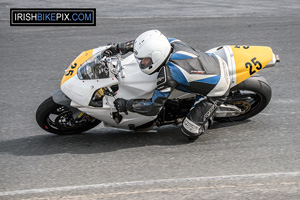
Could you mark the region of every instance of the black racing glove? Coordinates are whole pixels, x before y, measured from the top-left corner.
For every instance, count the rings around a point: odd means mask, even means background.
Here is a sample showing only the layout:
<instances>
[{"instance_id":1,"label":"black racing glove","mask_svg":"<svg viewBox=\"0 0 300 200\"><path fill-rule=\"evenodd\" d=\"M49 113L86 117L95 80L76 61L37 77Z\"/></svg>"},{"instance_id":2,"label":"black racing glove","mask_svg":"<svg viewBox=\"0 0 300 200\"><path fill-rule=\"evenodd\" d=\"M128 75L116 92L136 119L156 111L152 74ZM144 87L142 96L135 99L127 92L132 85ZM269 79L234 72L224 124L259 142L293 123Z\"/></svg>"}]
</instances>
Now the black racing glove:
<instances>
[{"instance_id":1,"label":"black racing glove","mask_svg":"<svg viewBox=\"0 0 300 200\"><path fill-rule=\"evenodd\" d=\"M107 49L104 53L105 55L110 56L117 55L115 54L121 53L123 55L129 52L132 52L133 51L134 41L133 39L132 41L130 41L123 43L111 43L107 45L111 45L111 47Z\"/></svg>"},{"instance_id":2,"label":"black racing glove","mask_svg":"<svg viewBox=\"0 0 300 200\"><path fill-rule=\"evenodd\" d=\"M129 52L133 52L134 44L134 40L133 40L123 43L118 44L118 49L120 53L124 55L128 53Z\"/></svg>"},{"instance_id":3,"label":"black racing glove","mask_svg":"<svg viewBox=\"0 0 300 200\"><path fill-rule=\"evenodd\" d=\"M118 112L123 112L127 115L128 115L127 108L126 109L127 100L120 98L119 98L115 100L114 103L115 106Z\"/></svg>"},{"instance_id":4,"label":"black racing glove","mask_svg":"<svg viewBox=\"0 0 300 200\"><path fill-rule=\"evenodd\" d=\"M111 47L110 47L104 51L104 55L108 56L108 57L118 54L119 52L118 44L116 43L111 43L107 45L111 45Z\"/></svg>"}]
</instances>

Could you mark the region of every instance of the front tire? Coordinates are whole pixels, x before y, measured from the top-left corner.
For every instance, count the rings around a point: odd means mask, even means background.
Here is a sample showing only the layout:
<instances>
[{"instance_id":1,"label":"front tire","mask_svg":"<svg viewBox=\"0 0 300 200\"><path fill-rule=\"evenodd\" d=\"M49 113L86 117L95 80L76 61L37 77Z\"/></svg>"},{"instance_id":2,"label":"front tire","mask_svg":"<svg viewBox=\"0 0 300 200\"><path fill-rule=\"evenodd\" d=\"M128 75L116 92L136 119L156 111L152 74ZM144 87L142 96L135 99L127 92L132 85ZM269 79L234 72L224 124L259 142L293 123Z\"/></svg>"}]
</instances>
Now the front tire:
<instances>
[{"instance_id":1,"label":"front tire","mask_svg":"<svg viewBox=\"0 0 300 200\"><path fill-rule=\"evenodd\" d=\"M36 112L36 121L40 127L48 132L56 134L63 135L78 134L93 128L98 125L101 121L98 120L86 114L78 120L74 120L72 114L71 110L67 107L62 105L57 104L53 101L52 96L43 102L38 108Z\"/></svg>"}]
</instances>

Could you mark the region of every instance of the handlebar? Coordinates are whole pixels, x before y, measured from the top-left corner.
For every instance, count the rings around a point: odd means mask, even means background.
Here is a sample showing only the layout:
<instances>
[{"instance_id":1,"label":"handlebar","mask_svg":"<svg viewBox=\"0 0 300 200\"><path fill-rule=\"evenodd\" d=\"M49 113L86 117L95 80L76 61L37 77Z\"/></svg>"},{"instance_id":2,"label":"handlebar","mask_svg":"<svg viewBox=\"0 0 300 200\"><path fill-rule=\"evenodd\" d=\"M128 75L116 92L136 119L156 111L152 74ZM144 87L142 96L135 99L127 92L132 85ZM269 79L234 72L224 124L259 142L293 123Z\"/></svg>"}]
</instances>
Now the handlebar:
<instances>
[{"instance_id":1,"label":"handlebar","mask_svg":"<svg viewBox=\"0 0 300 200\"><path fill-rule=\"evenodd\" d=\"M125 78L125 74L123 69L124 69L121 63L121 54L117 54L117 64L116 69L119 82L120 80L123 84L123 78Z\"/></svg>"},{"instance_id":2,"label":"handlebar","mask_svg":"<svg viewBox=\"0 0 300 200\"><path fill-rule=\"evenodd\" d=\"M123 78L125 78L125 73L123 69L124 69L121 63L121 55L120 53L116 55L117 61L117 63L115 67L112 63L111 55L108 52L107 54L105 49L102 53L102 61L106 62L109 67L111 70L112 74L114 74L117 79L122 83L123 83Z\"/></svg>"}]
</instances>

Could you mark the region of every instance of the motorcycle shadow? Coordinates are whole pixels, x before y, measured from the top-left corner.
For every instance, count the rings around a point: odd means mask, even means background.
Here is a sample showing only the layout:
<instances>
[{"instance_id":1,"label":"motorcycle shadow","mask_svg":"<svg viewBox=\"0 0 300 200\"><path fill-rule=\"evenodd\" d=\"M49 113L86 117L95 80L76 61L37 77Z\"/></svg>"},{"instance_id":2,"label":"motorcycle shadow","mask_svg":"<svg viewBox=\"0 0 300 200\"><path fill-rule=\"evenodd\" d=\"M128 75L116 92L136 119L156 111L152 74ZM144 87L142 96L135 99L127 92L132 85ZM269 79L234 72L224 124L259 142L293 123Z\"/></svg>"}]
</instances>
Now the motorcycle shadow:
<instances>
[{"instance_id":1,"label":"motorcycle shadow","mask_svg":"<svg viewBox=\"0 0 300 200\"><path fill-rule=\"evenodd\" d=\"M192 145L206 145L215 140L221 137L221 134L212 134L214 129L218 129L224 127L232 126L248 122L216 123L203 135L192 144L181 132L179 126L168 126L159 128L156 132L136 132L110 128L98 129L92 130L82 134L61 136L47 133L45 134L10 140L4 141L0 141L0 152L9 153L15 155L24 156L48 155L65 153L76 154L87 154L104 153L133 148L139 148L149 146L169 146Z\"/></svg>"},{"instance_id":2,"label":"motorcycle shadow","mask_svg":"<svg viewBox=\"0 0 300 200\"><path fill-rule=\"evenodd\" d=\"M84 133L73 135L57 135L41 131L39 135L10 140L6 140L0 141L0 153L9 153L14 155L23 156L49 155L62 153L79 154L86 154L103 153L121 150L131 148L136 148L154 145L177 145L186 144L187 140L180 133L180 129L175 127L170 131L144 132L138 132L109 128L91 130Z\"/></svg>"},{"instance_id":3,"label":"motorcycle shadow","mask_svg":"<svg viewBox=\"0 0 300 200\"><path fill-rule=\"evenodd\" d=\"M240 121L236 121L220 122L214 122L212 126L208 129L214 130L212 129L218 129L227 127L227 128L229 127L236 126L244 124L251 122L251 120L249 119L245 119L247 120Z\"/></svg>"}]
</instances>

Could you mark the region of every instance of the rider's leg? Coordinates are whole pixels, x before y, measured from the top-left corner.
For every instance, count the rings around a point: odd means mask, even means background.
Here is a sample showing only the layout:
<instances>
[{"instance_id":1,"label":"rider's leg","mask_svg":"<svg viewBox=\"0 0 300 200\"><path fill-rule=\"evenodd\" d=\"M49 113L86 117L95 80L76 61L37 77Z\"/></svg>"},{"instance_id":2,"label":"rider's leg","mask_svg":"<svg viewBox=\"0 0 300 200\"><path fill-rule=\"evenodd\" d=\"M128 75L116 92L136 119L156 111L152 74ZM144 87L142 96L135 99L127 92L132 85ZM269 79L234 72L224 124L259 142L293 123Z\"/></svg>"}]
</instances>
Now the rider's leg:
<instances>
[{"instance_id":1,"label":"rider's leg","mask_svg":"<svg viewBox=\"0 0 300 200\"><path fill-rule=\"evenodd\" d=\"M181 129L181 130L185 136L186 135L190 140L196 140L213 122L213 117L219 105L220 105L224 102L226 98L222 97L203 97L197 96L196 100L193 107L191 109L189 113L183 122Z\"/></svg>"}]
</instances>

